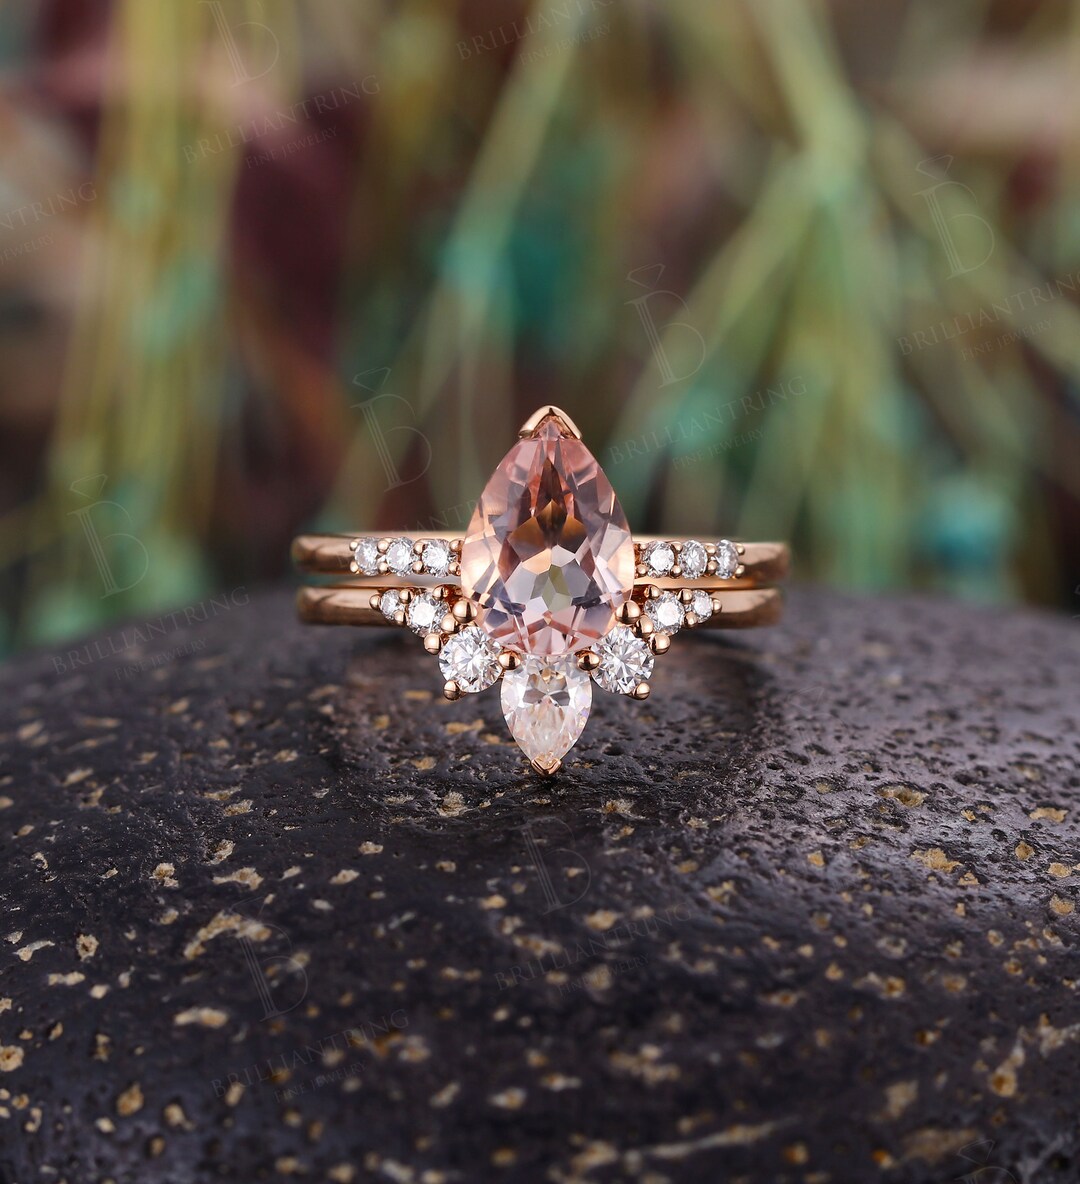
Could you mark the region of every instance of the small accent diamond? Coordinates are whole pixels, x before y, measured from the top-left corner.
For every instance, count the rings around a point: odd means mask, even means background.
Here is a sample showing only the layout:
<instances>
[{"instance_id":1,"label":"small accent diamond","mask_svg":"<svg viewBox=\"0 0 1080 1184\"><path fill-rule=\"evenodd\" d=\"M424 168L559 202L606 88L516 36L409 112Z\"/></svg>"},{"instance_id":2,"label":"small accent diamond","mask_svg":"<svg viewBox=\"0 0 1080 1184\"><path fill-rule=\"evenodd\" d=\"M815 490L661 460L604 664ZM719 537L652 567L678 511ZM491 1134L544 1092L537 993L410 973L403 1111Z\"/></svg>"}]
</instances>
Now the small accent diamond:
<instances>
[{"instance_id":1,"label":"small accent diamond","mask_svg":"<svg viewBox=\"0 0 1080 1184\"><path fill-rule=\"evenodd\" d=\"M601 663L593 673L593 678L604 690L614 693L631 694L640 682L650 679L654 664L654 658L647 644L628 626L617 626L604 637L596 648Z\"/></svg>"},{"instance_id":2,"label":"small accent diamond","mask_svg":"<svg viewBox=\"0 0 1080 1184\"><path fill-rule=\"evenodd\" d=\"M393 620L395 613L403 607L400 592L395 589L389 589L381 594L379 605L380 609L385 617L389 620Z\"/></svg>"},{"instance_id":3,"label":"small accent diamond","mask_svg":"<svg viewBox=\"0 0 1080 1184\"><path fill-rule=\"evenodd\" d=\"M418 634L423 635L437 630L446 610L445 604L428 593L422 593L411 598L408 604L407 615L407 622L410 628Z\"/></svg>"},{"instance_id":4,"label":"small accent diamond","mask_svg":"<svg viewBox=\"0 0 1080 1184\"><path fill-rule=\"evenodd\" d=\"M678 596L671 592L664 592L660 596L647 600L645 604L645 611L657 631L672 634L678 632L684 623L685 614L683 606Z\"/></svg>"},{"instance_id":5,"label":"small accent diamond","mask_svg":"<svg viewBox=\"0 0 1080 1184\"><path fill-rule=\"evenodd\" d=\"M358 540L353 549L353 554L356 565L360 573L367 575L376 574L380 557L376 538L366 537Z\"/></svg>"},{"instance_id":6,"label":"small accent diamond","mask_svg":"<svg viewBox=\"0 0 1080 1184\"><path fill-rule=\"evenodd\" d=\"M643 556L643 562L649 573L658 576L663 576L669 574L675 563L675 553L673 548L668 542L654 541L646 546Z\"/></svg>"},{"instance_id":7,"label":"small accent diamond","mask_svg":"<svg viewBox=\"0 0 1080 1184\"><path fill-rule=\"evenodd\" d=\"M449 572L453 557L449 544L445 540L437 539L427 540L424 545L421 556L425 571L436 576L445 576Z\"/></svg>"},{"instance_id":8,"label":"small accent diamond","mask_svg":"<svg viewBox=\"0 0 1080 1184\"><path fill-rule=\"evenodd\" d=\"M440 651L439 662L444 678L456 682L461 691L471 693L482 691L496 682L502 672L497 658L502 647L488 636L485 631L474 625L464 629L450 638Z\"/></svg>"},{"instance_id":9,"label":"small accent diamond","mask_svg":"<svg viewBox=\"0 0 1080 1184\"><path fill-rule=\"evenodd\" d=\"M385 553L386 562L390 570L401 577L411 575L414 558L411 539L402 537L391 540Z\"/></svg>"},{"instance_id":10,"label":"small accent diamond","mask_svg":"<svg viewBox=\"0 0 1080 1184\"><path fill-rule=\"evenodd\" d=\"M735 544L726 539L720 541L717 545L716 553L717 575L722 579L731 579L740 563L740 558Z\"/></svg>"},{"instance_id":11,"label":"small accent diamond","mask_svg":"<svg viewBox=\"0 0 1080 1184\"><path fill-rule=\"evenodd\" d=\"M689 609L700 622L707 621L713 612L711 595L705 589L696 589L693 594Z\"/></svg>"},{"instance_id":12,"label":"small accent diamond","mask_svg":"<svg viewBox=\"0 0 1080 1184\"><path fill-rule=\"evenodd\" d=\"M683 576L690 579L695 579L700 577L705 573L708 562L708 554L704 545L696 540L689 540L683 544L680 553L680 565Z\"/></svg>"}]
</instances>

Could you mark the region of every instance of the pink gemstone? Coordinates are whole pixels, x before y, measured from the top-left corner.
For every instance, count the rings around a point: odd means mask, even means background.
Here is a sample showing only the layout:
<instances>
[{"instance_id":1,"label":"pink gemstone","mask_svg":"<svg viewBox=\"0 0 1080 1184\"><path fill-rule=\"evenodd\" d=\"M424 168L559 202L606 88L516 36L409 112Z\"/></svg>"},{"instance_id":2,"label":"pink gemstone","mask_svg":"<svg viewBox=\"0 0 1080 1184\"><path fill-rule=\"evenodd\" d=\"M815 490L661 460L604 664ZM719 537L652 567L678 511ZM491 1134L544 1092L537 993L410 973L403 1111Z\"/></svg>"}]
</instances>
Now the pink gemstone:
<instances>
[{"instance_id":1,"label":"pink gemstone","mask_svg":"<svg viewBox=\"0 0 1080 1184\"><path fill-rule=\"evenodd\" d=\"M499 642L532 654L551 656L574 651L599 640L613 625L616 611L631 597L635 564L632 538L625 516L611 485L594 456L580 441L564 432L555 417L546 418L533 435L516 443L497 467L477 504L461 554L462 591L479 606L479 623Z\"/></svg>"}]
</instances>

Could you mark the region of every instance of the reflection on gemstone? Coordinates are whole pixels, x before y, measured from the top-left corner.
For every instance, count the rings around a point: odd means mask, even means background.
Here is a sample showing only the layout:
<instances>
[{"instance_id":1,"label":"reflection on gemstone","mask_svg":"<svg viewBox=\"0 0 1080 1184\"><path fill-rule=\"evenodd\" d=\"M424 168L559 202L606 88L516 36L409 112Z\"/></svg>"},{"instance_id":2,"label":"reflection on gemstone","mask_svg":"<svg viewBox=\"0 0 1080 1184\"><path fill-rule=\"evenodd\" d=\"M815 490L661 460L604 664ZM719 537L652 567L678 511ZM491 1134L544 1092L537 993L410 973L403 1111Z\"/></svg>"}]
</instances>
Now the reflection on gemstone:
<instances>
[{"instance_id":1,"label":"reflection on gemstone","mask_svg":"<svg viewBox=\"0 0 1080 1184\"><path fill-rule=\"evenodd\" d=\"M463 594L479 606L478 622L494 639L528 653L553 656L571 652L601 638L614 624L616 611L630 598L634 577L634 548L627 520L608 480L592 453L578 440L564 431L558 418L549 415L531 436L514 445L494 472L478 502L460 555Z\"/></svg>"},{"instance_id":2,"label":"reflection on gemstone","mask_svg":"<svg viewBox=\"0 0 1080 1184\"><path fill-rule=\"evenodd\" d=\"M502 681L502 706L507 724L512 735L530 761L545 769L554 767L579 738L590 713L592 692L589 676L580 670L573 655L553 658L526 657L517 669L504 674Z\"/></svg>"}]
</instances>

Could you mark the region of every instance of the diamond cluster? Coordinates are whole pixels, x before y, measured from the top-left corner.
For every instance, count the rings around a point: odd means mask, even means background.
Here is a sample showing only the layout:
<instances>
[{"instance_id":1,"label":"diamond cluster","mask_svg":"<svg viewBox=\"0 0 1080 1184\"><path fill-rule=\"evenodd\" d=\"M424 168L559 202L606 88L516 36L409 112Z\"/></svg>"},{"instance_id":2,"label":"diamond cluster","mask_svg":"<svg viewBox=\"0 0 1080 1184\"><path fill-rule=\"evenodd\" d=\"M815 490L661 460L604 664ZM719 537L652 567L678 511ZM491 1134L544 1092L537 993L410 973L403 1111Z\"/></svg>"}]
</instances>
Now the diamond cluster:
<instances>
[{"instance_id":1,"label":"diamond cluster","mask_svg":"<svg viewBox=\"0 0 1080 1184\"><path fill-rule=\"evenodd\" d=\"M401 577L424 574L441 577L460 574L459 560L454 548L444 539L438 538L414 540L404 536L381 538L368 536L355 540L352 545L353 567L356 573L370 576L391 573Z\"/></svg>"},{"instance_id":2,"label":"diamond cluster","mask_svg":"<svg viewBox=\"0 0 1080 1184\"><path fill-rule=\"evenodd\" d=\"M708 575L723 580L731 579L737 576L741 561L738 545L724 538L715 544L705 544L697 540L679 542L656 540L638 547L637 575L643 576L697 579Z\"/></svg>"}]
</instances>

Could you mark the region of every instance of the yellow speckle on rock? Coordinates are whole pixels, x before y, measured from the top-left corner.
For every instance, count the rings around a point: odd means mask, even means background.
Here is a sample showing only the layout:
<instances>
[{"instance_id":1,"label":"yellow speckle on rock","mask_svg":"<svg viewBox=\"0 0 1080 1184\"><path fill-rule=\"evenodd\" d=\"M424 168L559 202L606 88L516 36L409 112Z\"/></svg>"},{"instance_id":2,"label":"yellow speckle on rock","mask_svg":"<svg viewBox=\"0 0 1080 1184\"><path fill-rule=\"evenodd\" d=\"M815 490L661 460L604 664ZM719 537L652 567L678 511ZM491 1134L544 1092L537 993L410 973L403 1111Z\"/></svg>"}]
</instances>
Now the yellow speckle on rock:
<instances>
[{"instance_id":1,"label":"yellow speckle on rock","mask_svg":"<svg viewBox=\"0 0 1080 1184\"><path fill-rule=\"evenodd\" d=\"M235 846L234 842L230 840L222 840L215 844L211 851L210 863L217 864L225 860L233 853Z\"/></svg>"},{"instance_id":2,"label":"yellow speckle on rock","mask_svg":"<svg viewBox=\"0 0 1080 1184\"><path fill-rule=\"evenodd\" d=\"M450 721L445 724L445 729L448 735L456 735L483 730L484 722L481 718L468 723L460 721Z\"/></svg>"},{"instance_id":3,"label":"yellow speckle on rock","mask_svg":"<svg viewBox=\"0 0 1080 1184\"><path fill-rule=\"evenodd\" d=\"M1051 876L1061 879L1068 877L1071 873L1071 867L1056 861L1049 864L1048 871Z\"/></svg>"},{"instance_id":4,"label":"yellow speckle on rock","mask_svg":"<svg viewBox=\"0 0 1080 1184\"><path fill-rule=\"evenodd\" d=\"M25 962L29 962L36 951L43 948L50 947L54 945L53 941L43 940L39 940L21 948L16 951L16 956Z\"/></svg>"},{"instance_id":5,"label":"yellow speckle on rock","mask_svg":"<svg viewBox=\"0 0 1080 1184\"><path fill-rule=\"evenodd\" d=\"M1018 1037L1012 1050L1006 1058L990 1076L989 1083L992 1091L1002 1097L1011 1097L1016 1094L1018 1086L1017 1070L1022 1066L1025 1060L1025 1053L1021 1039Z\"/></svg>"},{"instance_id":6,"label":"yellow speckle on rock","mask_svg":"<svg viewBox=\"0 0 1080 1184\"><path fill-rule=\"evenodd\" d=\"M1053 911L1059 915L1064 916L1072 914L1075 909L1075 905L1072 900L1066 899L1054 894L1050 900L1050 906Z\"/></svg>"},{"instance_id":7,"label":"yellow speckle on rock","mask_svg":"<svg viewBox=\"0 0 1080 1184\"><path fill-rule=\"evenodd\" d=\"M144 1104L144 1098L140 1085L136 1081L117 1097L116 1106L117 1113L123 1118L134 1114L141 1110Z\"/></svg>"},{"instance_id":8,"label":"yellow speckle on rock","mask_svg":"<svg viewBox=\"0 0 1080 1184\"><path fill-rule=\"evenodd\" d=\"M619 920L619 914L611 910L601 909L586 915L585 920L586 924L592 929L600 931L605 931L611 928Z\"/></svg>"},{"instance_id":9,"label":"yellow speckle on rock","mask_svg":"<svg viewBox=\"0 0 1080 1184\"><path fill-rule=\"evenodd\" d=\"M351 882L358 878L359 874L357 871L349 869L343 869L336 874L330 879L330 883L334 885L343 885Z\"/></svg>"},{"instance_id":10,"label":"yellow speckle on rock","mask_svg":"<svg viewBox=\"0 0 1080 1184\"><path fill-rule=\"evenodd\" d=\"M804 1143L798 1142L785 1147L782 1153L785 1161L793 1165L805 1165L809 1159L808 1149Z\"/></svg>"},{"instance_id":11,"label":"yellow speckle on rock","mask_svg":"<svg viewBox=\"0 0 1080 1184\"><path fill-rule=\"evenodd\" d=\"M188 1126L188 1120L182 1107L179 1103L169 1103L164 1107L163 1114L166 1124L172 1128L182 1128Z\"/></svg>"},{"instance_id":12,"label":"yellow speckle on rock","mask_svg":"<svg viewBox=\"0 0 1080 1184\"><path fill-rule=\"evenodd\" d=\"M23 1049L17 1046L0 1046L0 1072L11 1072L18 1068L22 1065L24 1058L24 1053Z\"/></svg>"},{"instance_id":13,"label":"yellow speckle on rock","mask_svg":"<svg viewBox=\"0 0 1080 1184\"><path fill-rule=\"evenodd\" d=\"M240 1101L243 1096L245 1089L245 1085L238 1081L230 1084L224 1096L225 1104L231 1107L235 1107Z\"/></svg>"},{"instance_id":14,"label":"yellow speckle on rock","mask_svg":"<svg viewBox=\"0 0 1080 1184\"><path fill-rule=\"evenodd\" d=\"M1018 860L1024 861L1029 860L1034 853L1034 848L1025 841L1021 841L1016 847L1014 852Z\"/></svg>"},{"instance_id":15,"label":"yellow speckle on rock","mask_svg":"<svg viewBox=\"0 0 1080 1184\"><path fill-rule=\"evenodd\" d=\"M49 986L62 985L75 985L85 980L85 975L79 972L69 972L65 974L57 973L49 973L47 981Z\"/></svg>"},{"instance_id":16,"label":"yellow speckle on rock","mask_svg":"<svg viewBox=\"0 0 1080 1184\"><path fill-rule=\"evenodd\" d=\"M435 768L437 763L436 758L431 755L412 759L411 763L420 771L428 771Z\"/></svg>"},{"instance_id":17,"label":"yellow speckle on rock","mask_svg":"<svg viewBox=\"0 0 1080 1184\"><path fill-rule=\"evenodd\" d=\"M226 816L237 816L250 813L252 808L252 801L247 799L232 804L226 807L223 812Z\"/></svg>"},{"instance_id":18,"label":"yellow speckle on rock","mask_svg":"<svg viewBox=\"0 0 1080 1184\"><path fill-rule=\"evenodd\" d=\"M507 903L506 898L500 894L496 893L486 898L482 898L479 903L484 910L495 910L505 908Z\"/></svg>"},{"instance_id":19,"label":"yellow speckle on rock","mask_svg":"<svg viewBox=\"0 0 1080 1184\"><path fill-rule=\"evenodd\" d=\"M925 864L930 870L950 872L959 866L959 861L950 859L942 848L936 847L925 850L916 850L911 857Z\"/></svg>"},{"instance_id":20,"label":"yellow speckle on rock","mask_svg":"<svg viewBox=\"0 0 1080 1184\"><path fill-rule=\"evenodd\" d=\"M365 841L359 845L358 851L364 855L372 855L381 853L383 850L383 845L370 841Z\"/></svg>"},{"instance_id":21,"label":"yellow speckle on rock","mask_svg":"<svg viewBox=\"0 0 1080 1184\"><path fill-rule=\"evenodd\" d=\"M194 1024L210 1028L221 1028L228 1020L228 1013L222 1010L210 1007L193 1007L174 1015L174 1024L182 1026Z\"/></svg>"},{"instance_id":22,"label":"yellow speckle on rock","mask_svg":"<svg viewBox=\"0 0 1080 1184\"><path fill-rule=\"evenodd\" d=\"M807 854L807 862L814 866L821 868L825 867L825 859L820 849Z\"/></svg>"},{"instance_id":23,"label":"yellow speckle on rock","mask_svg":"<svg viewBox=\"0 0 1080 1184\"><path fill-rule=\"evenodd\" d=\"M465 812L466 807L462 793L455 791L451 791L444 796L438 808L438 812L442 815L451 817L459 815Z\"/></svg>"},{"instance_id":24,"label":"yellow speckle on rock","mask_svg":"<svg viewBox=\"0 0 1080 1184\"><path fill-rule=\"evenodd\" d=\"M488 1096L491 1104L502 1109L518 1110L522 1107L526 1099L526 1091L518 1087L511 1087L498 1093Z\"/></svg>"},{"instance_id":25,"label":"yellow speckle on rock","mask_svg":"<svg viewBox=\"0 0 1080 1184\"><path fill-rule=\"evenodd\" d=\"M878 792L882 796L897 801L902 805L909 808L914 808L919 806L925 801L927 794L911 786L903 784L893 784L882 787Z\"/></svg>"},{"instance_id":26,"label":"yellow speckle on rock","mask_svg":"<svg viewBox=\"0 0 1080 1184\"><path fill-rule=\"evenodd\" d=\"M178 882L175 877L175 867L172 863L166 862L162 862L157 865L152 874L152 878L158 881L162 886L172 888L179 886Z\"/></svg>"},{"instance_id":27,"label":"yellow speckle on rock","mask_svg":"<svg viewBox=\"0 0 1080 1184\"><path fill-rule=\"evenodd\" d=\"M95 936L87 934L79 933L76 937L76 950L79 958L84 961L92 957L96 952L99 945L99 941Z\"/></svg>"},{"instance_id":28,"label":"yellow speckle on rock","mask_svg":"<svg viewBox=\"0 0 1080 1184\"><path fill-rule=\"evenodd\" d=\"M107 1117L102 1117L95 1120L95 1127L103 1133L111 1133L115 1131L116 1127L112 1120Z\"/></svg>"},{"instance_id":29,"label":"yellow speckle on rock","mask_svg":"<svg viewBox=\"0 0 1080 1184\"><path fill-rule=\"evenodd\" d=\"M254 890L258 889L264 878L252 867L245 867L236 870L226 875L214 877L214 884L221 884L233 882L239 883Z\"/></svg>"},{"instance_id":30,"label":"yellow speckle on rock","mask_svg":"<svg viewBox=\"0 0 1080 1184\"><path fill-rule=\"evenodd\" d=\"M1029 812L1029 817L1033 820L1040 820L1045 819L1057 823L1064 822L1067 812L1065 809L1050 807L1039 807Z\"/></svg>"},{"instance_id":31,"label":"yellow speckle on rock","mask_svg":"<svg viewBox=\"0 0 1080 1184\"><path fill-rule=\"evenodd\" d=\"M446 860L440 860L435 865L437 870L446 873L455 873L457 865L454 861Z\"/></svg>"},{"instance_id":32,"label":"yellow speckle on rock","mask_svg":"<svg viewBox=\"0 0 1080 1184\"><path fill-rule=\"evenodd\" d=\"M355 1172L353 1166L347 1163L341 1163L331 1167L328 1171L328 1179L334 1184L352 1184L355 1178Z\"/></svg>"}]
</instances>

